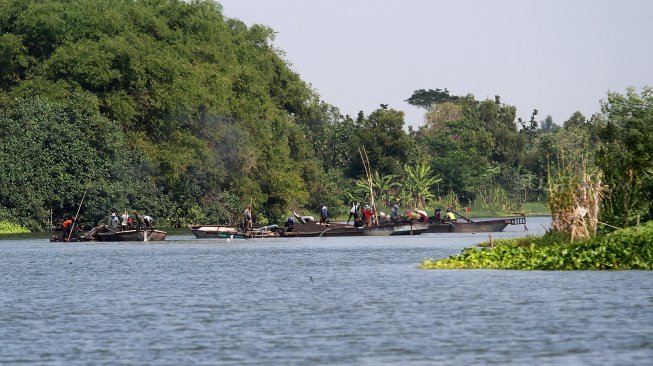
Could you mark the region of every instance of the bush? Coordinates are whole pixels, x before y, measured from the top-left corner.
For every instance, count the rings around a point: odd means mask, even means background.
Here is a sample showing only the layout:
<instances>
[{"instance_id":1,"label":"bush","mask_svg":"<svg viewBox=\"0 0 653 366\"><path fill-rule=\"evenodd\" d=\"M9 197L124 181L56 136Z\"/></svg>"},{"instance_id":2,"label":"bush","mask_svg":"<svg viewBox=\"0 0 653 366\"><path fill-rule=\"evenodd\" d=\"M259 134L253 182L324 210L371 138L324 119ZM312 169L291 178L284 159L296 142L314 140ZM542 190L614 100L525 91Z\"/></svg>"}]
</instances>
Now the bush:
<instances>
[{"instance_id":1,"label":"bush","mask_svg":"<svg viewBox=\"0 0 653 366\"><path fill-rule=\"evenodd\" d=\"M5 221L0 221L0 234L9 234L24 233L28 233L29 231L28 229L20 225Z\"/></svg>"}]
</instances>

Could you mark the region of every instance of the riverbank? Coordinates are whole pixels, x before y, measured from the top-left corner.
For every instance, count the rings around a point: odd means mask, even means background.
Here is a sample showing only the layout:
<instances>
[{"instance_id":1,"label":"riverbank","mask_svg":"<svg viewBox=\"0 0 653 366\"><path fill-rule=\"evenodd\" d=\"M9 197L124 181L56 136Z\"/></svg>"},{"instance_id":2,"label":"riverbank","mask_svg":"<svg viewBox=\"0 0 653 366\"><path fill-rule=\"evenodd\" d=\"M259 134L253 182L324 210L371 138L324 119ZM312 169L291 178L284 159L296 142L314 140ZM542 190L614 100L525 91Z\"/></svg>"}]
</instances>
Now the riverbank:
<instances>
[{"instance_id":1,"label":"riverbank","mask_svg":"<svg viewBox=\"0 0 653 366\"><path fill-rule=\"evenodd\" d=\"M464 249L461 254L456 255L443 259L430 259L422 261L420 268L427 269L491 269L524 270L617 270L635 269L648 270L653 269L653 220L637 228L630 228L617 231L588 240L569 244L564 238L550 234L539 237L532 237L502 240L497 240L491 243L482 243L481 246L489 244L488 248L473 247Z\"/></svg>"}]
</instances>

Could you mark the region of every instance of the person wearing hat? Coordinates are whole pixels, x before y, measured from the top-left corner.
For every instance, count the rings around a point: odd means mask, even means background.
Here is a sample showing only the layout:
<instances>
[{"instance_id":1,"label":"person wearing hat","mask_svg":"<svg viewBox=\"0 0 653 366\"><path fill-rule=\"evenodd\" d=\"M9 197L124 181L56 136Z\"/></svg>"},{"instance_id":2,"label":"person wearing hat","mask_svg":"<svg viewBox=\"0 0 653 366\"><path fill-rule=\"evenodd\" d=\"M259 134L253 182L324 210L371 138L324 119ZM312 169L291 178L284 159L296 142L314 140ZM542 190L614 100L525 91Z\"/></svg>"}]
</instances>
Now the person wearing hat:
<instances>
[{"instance_id":1,"label":"person wearing hat","mask_svg":"<svg viewBox=\"0 0 653 366\"><path fill-rule=\"evenodd\" d=\"M111 217L109 221L109 225L112 230L116 230L119 224L119 220L115 212L113 213L111 213Z\"/></svg>"}]
</instances>

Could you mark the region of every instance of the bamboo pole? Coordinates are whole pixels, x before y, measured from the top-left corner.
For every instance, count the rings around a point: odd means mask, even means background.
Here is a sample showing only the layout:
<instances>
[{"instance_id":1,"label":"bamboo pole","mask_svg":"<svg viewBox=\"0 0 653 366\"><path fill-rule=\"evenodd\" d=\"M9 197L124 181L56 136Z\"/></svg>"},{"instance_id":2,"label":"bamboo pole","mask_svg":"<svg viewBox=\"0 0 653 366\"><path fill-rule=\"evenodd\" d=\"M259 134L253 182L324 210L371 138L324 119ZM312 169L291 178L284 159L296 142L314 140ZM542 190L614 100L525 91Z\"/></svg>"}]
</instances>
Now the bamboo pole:
<instances>
[{"instance_id":1,"label":"bamboo pole","mask_svg":"<svg viewBox=\"0 0 653 366\"><path fill-rule=\"evenodd\" d=\"M370 191L370 197L374 214L372 218L372 223L378 226L377 213L374 196L373 189L373 182L369 160L368 156L364 147L362 150L358 149L363 163L367 178L368 182L368 186Z\"/></svg>"},{"instance_id":2,"label":"bamboo pole","mask_svg":"<svg viewBox=\"0 0 653 366\"><path fill-rule=\"evenodd\" d=\"M71 231L70 229L69 234L67 240L69 242L72 235L73 230L78 218L79 213L81 209L81 207L84 201L88 188L87 188L84 193L76 214L73 222L71 226Z\"/></svg>"}]
</instances>

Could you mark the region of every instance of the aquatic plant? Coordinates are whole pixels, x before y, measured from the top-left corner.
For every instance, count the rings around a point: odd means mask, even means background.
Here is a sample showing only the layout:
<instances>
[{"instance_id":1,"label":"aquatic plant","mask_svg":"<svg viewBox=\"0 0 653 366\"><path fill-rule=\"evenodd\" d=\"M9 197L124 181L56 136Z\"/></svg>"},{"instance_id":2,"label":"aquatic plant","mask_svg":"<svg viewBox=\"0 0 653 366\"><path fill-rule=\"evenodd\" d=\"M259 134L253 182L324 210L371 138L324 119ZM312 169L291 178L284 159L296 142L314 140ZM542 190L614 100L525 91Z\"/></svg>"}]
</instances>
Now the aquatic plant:
<instances>
[{"instance_id":1,"label":"aquatic plant","mask_svg":"<svg viewBox=\"0 0 653 366\"><path fill-rule=\"evenodd\" d=\"M489 248L483 248L473 247L464 249L461 254L444 259L427 259L421 263L420 268L429 269L499 269L522 270L579 270L642 269L649 270L653 269L653 220L642 227L624 229L605 235L569 244L567 239L561 234L553 234L542 237L536 237L494 241Z\"/></svg>"}]
</instances>

